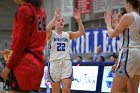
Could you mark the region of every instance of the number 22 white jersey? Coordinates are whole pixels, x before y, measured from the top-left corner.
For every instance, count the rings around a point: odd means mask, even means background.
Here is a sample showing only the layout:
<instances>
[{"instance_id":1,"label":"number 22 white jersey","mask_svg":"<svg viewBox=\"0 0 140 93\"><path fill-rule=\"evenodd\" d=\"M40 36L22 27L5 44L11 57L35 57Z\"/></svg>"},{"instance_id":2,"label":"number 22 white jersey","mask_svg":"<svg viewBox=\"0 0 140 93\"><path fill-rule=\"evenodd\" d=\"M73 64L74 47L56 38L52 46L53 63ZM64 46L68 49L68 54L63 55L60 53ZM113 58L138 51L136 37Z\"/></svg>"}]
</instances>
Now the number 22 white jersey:
<instances>
[{"instance_id":1,"label":"number 22 white jersey","mask_svg":"<svg viewBox=\"0 0 140 93\"><path fill-rule=\"evenodd\" d=\"M60 60L69 60L70 58L70 38L68 32L63 32L62 30L62 34L57 34L55 30L52 31L52 36L50 41L49 44L49 55L50 59L49 57L49 62Z\"/></svg>"}]
</instances>

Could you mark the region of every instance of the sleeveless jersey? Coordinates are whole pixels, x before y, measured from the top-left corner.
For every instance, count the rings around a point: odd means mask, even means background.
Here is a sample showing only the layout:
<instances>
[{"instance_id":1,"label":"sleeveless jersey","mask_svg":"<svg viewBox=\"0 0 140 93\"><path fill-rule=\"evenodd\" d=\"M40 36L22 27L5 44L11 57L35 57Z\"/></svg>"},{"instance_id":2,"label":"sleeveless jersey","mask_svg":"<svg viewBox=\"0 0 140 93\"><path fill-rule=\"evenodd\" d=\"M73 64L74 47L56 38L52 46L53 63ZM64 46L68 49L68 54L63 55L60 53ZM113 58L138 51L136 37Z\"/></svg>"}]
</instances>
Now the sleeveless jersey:
<instances>
[{"instance_id":1,"label":"sleeveless jersey","mask_svg":"<svg viewBox=\"0 0 140 93\"><path fill-rule=\"evenodd\" d=\"M121 48L138 48L139 47L140 49L140 18L139 14L138 14L135 12L130 13L134 16L134 21L132 25L130 26L124 31L123 32L121 35L120 42L121 40L120 47Z\"/></svg>"},{"instance_id":2,"label":"sleeveless jersey","mask_svg":"<svg viewBox=\"0 0 140 93\"><path fill-rule=\"evenodd\" d=\"M63 32L62 30L62 34L57 34L55 30L53 30L52 33L52 37L49 43L49 55L50 59L49 57L49 62L60 60L69 60L70 58L70 38L68 32Z\"/></svg>"},{"instance_id":3,"label":"sleeveless jersey","mask_svg":"<svg viewBox=\"0 0 140 93\"><path fill-rule=\"evenodd\" d=\"M120 39L121 43L120 41L120 47L121 45L119 53L118 64L116 70L116 75L126 76L130 78L133 78L134 75L140 75L140 61L139 63L140 57L140 18L139 14L135 12L131 12L131 14L132 14L134 18L134 22L124 31L122 33Z\"/></svg>"}]
</instances>

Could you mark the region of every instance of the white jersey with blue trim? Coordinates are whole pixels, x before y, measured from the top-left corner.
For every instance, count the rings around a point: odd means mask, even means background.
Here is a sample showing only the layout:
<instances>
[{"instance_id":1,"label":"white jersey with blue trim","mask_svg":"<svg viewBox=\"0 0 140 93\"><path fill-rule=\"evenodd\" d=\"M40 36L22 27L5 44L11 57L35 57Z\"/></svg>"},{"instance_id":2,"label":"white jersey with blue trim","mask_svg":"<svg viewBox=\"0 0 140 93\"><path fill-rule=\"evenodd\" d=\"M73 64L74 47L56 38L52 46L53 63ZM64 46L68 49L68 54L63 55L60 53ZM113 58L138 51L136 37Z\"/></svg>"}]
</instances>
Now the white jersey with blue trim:
<instances>
[{"instance_id":1,"label":"white jersey with blue trim","mask_svg":"<svg viewBox=\"0 0 140 93\"><path fill-rule=\"evenodd\" d=\"M123 32L121 35L120 42L121 40L120 48L140 48L140 18L139 14L135 12L131 12L130 14L132 14L134 18L134 22L131 24L133 25L131 25L124 31Z\"/></svg>"},{"instance_id":2,"label":"white jersey with blue trim","mask_svg":"<svg viewBox=\"0 0 140 93\"><path fill-rule=\"evenodd\" d=\"M130 37L129 42L130 40L129 44L129 47L139 47L140 49L140 17L138 13L134 12L130 13L134 16L134 21L132 25L128 27L130 32L129 33Z\"/></svg>"},{"instance_id":3,"label":"white jersey with blue trim","mask_svg":"<svg viewBox=\"0 0 140 93\"><path fill-rule=\"evenodd\" d=\"M52 32L52 37L49 43L50 44L49 47L49 55L50 59L49 57L49 62L51 62L61 60L70 60L70 38L68 32L63 32L62 30L62 34L57 34L57 33L54 29Z\"/></svg>"},{"instance_id":4,"label":"white jersey with blue trim","mask_svg":"<svg viewBox=\"0 0 140 93\"><path fill-rule=\"evenodd\" d=\"M140 17L138 13L134 12L130 13L133 15L134 19L134 21L132 25L128 27L129 31L129 47L132 48L130 47L134 48L132 47L136 48L134 47L138 48L136 47L140 48Z\"/></svg>"},{"instance_id":5,"label":"white jersey with blue trim","mask_svg":"<svg viewBox=\"0 0 140 93\"><path fill-rule=\"evenodd\" d=\"M126 30L122 32L120 39L121 43L120 44L121 47L119 48L121 48L119 52L118 63L116 70L116 75L126 76L130 78L133 78L134 75L140 75L140 60L139 62L140 58L140 18L139 14L135 12L132 12L129 14L133 15L134 19L134 22L126 29L124 29Z\"/></svg>"}]
</instances>

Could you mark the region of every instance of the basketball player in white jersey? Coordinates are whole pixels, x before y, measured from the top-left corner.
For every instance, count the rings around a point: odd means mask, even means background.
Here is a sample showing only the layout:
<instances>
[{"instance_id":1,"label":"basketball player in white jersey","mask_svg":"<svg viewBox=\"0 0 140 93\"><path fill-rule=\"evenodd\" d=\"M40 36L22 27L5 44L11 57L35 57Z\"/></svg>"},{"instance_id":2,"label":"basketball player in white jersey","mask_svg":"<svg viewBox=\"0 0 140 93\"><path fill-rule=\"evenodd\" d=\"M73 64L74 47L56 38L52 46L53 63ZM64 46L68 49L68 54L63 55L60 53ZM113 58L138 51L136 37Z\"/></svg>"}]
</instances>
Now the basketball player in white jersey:
<instances>
[{"instance_id":1,"label":"basketball player in white jersey","mask_svg":"<svg viewBox=\"0 0 140 93\"><path fill-rule=\"evenodd\" d=\"M64 20L62 19L60 9L56 9L55 11L55 15L53 19L51 21L47 26L46 28L47 32L47 40L49 41L50 45L49 47L50 55L48 66L48 80L51 82L52 90L53 93L60 93L60 82L62 85L62 93L70 93L70 91L72 80L73 75L72 62L70 60L70 47L71 47L70 43L70 39L75 39L85 34L85 29L82 23L80 14L79 10L75 9L73 12L73 16L76 20L78 23L79 29L80 30L75 32L69 31L65 32L63 31L64 25ZM52 30L52 27L55 26L55 30Z\"/></svg>"},{"instance_id":2,"label":"basketball player in white jersey","mask_svg":"<svg viewBox=\"0 0 140 93\"><path fill-rule=\"evenodd\" d=\"M123 9L122 9L120 13L117 14L116 11L114 13L112 19L113 23L112 21L112 25L115 27L119 24L118 23L123 15L127 13L125 8ZM114 73L117 66L118 62L118 57L115 57L114 62L115 60L115 64L112 66L112 70ZM120 47L119 48L123 47L122 46L122 41L124 40L120 40L121 42L119 44ZM120 38L123 39L123 34L124 33L120 34Z\"/></svg>"},{"instance_id":3,"label":"basketball player in white jersey","mask_svg":"<svg viewBox=\"0 0 140 93\"><path fill-rule=\"evenodd\" d=\"M110 12L106 12L104 16L105 17L105 21L109 35L112 39L113 38L119 35L119 34L123 34L123 37L121 37L122 42L122 46L120 51L119 52L118 64L116 70L115 77L114 75L113 82L111 92L112 93L122 93L124 90L126 86L127 88L127 92L130 93L138 93L138 88L140 80L140 17L138 13L139 4L138 6L138 0L125 0L125 7L127 12L125 15L124 14L120 20L118 25L117 25L114 30L111 25L111 16ZM128 30L125 30L126 29Z\"/></svg>"}]
</instances>

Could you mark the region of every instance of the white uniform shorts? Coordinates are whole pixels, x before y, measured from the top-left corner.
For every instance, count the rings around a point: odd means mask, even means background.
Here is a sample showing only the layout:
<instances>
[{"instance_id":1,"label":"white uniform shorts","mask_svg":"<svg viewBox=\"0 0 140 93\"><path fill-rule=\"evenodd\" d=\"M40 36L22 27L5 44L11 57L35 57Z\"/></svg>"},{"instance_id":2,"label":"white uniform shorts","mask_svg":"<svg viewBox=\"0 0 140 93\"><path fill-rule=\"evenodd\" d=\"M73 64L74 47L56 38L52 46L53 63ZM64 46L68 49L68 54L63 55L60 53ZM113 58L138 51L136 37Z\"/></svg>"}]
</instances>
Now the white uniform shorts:
<instances>
[{"instance_id":1,"label":"white uniform shorts","mask_svg":"<svg viewBox=\"0 0 140 93\"><path fill-rule=\"evenodd\" d=\"M133 78L134 75L140 75L140 48L124 48L122 49L121 49L119 53L118 64L116 70L116 75L118 76L122 76L130 78Z\"/></svg>"},{"instance_id":2,"label":"white uniform shorts","mask_svg":"<svg viewBox=\"0 0 140 93\"><path fill-rule=\"evenodd\" d=\"M48 65L48 74L47 72L48 76L47 74L48 78L48 81L51 82L56 82L60 81L65 78L69 78L73 79L73 73L72 62L69 60L57 60L59 61L49 62Z\"/></svg>"}]
</instances>

